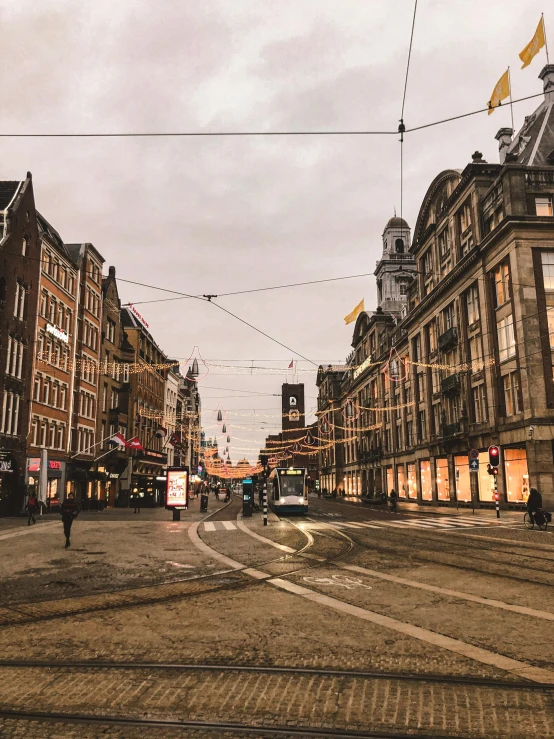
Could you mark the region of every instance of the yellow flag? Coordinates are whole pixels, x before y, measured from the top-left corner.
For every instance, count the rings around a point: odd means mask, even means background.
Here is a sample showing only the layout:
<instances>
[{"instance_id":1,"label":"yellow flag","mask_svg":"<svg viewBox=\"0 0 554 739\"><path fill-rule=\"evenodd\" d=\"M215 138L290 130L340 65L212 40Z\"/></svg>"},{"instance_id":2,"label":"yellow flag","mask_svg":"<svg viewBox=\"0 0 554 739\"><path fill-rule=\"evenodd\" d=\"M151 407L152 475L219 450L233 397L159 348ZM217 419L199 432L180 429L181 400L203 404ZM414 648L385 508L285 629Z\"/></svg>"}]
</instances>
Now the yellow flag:
<instances>
[{"instance_id":1,"label":"yellow flag","mask_svg":"<svg viewBox=\"0 0 554 739\"><path fill-rule=\"evenodd\" d=\"M544 22L542 16L535 33L532 39L519 55L520 58L523 62L522 69L529 65L539 51L545 44Z\"/></svg>"},{"instance_id":2,"label":"yellow flag","mask_svg":"<svg viewBox=\"0 0 554 739\"><path fill-rule=\"evenodd\" d=\"M358 316L364 309L364 299L362 299L359 304L355 307L353 311L347 315L344 319L347 325L355 321Z\"/></svg>"},{"instance_id":3,"label":"yellow flag","mask_svg":"<svg viewBox=\"0 0 554 739\"><path fill-rule=\"evenodd\" d=\"M510 96L509 70L506 71L499 80L496 85L491 96L488 106L489 106L488 115L492 113L496 107L498 107L501 101Z\"/></svg>"}]
</instances>

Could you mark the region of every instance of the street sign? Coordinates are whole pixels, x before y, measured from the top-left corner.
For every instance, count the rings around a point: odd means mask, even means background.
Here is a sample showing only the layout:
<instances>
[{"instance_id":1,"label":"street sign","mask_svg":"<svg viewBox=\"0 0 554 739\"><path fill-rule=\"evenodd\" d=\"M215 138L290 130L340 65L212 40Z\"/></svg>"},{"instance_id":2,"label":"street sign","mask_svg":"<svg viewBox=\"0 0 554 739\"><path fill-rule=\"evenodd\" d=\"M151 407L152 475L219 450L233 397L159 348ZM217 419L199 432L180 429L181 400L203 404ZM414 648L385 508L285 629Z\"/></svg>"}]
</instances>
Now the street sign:
<instances>
[{"instance_id":1,"label":"street sign","mask_svg":"<svg viewBox=\"0 0 554 739\"><path fill-rule=\"evenodd\" d=\"M473 449L469 452L469 456L470 460L478 460L479 456L479 452L477 449Z\"/></svg>"},{"instance_id":2,"label":"street sign","mask_svg":"<svg viewBox=\"0 0 554 739\"><path fill-rule=\"evenodd\" d=\"M470 472L478 472L479 470L479 460L478 458L476 459L470 459L469 462L469 466Z\"/></svg>"}]
</instances>

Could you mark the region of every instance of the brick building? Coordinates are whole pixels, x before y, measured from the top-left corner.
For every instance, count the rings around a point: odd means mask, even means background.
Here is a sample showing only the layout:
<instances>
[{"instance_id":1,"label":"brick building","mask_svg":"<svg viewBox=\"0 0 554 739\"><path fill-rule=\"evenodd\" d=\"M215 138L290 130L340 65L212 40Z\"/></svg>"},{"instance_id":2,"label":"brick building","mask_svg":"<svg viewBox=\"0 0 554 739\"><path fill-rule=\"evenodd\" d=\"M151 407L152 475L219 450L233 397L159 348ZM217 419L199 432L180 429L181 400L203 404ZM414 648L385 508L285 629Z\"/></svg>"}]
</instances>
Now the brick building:
<instances>
[{"instance_id":1,"label":"brick building","mask_svg":"<svg viewBox=\"0 0 554 739\"><path fill-rule=\"evenodd\" d=\"M109 439L119 432L124 438L129 438L130 369L135 360L134 350L121 323L121 303L118 292L115 267L109 266L108 275L102 279L102 322L98 392L98 401L96 434L99 444L97 448L97 468L94 472L96 479L96 498L109 506L128 504L128 486L122 486L121 476L127 467L129 460L129 453L125 448L108 443Z\"/></svg>"},{"instance_id":2,"label":"brick building","mask_svg":"<svg viewBox=\"0 0 554 739\"><path fill-rule=\"evenodd\" d=\"M35 334L40 264L40 240L38 232L31 173L23 181L0 181L0 515L14 515L22 509L25 499L26 442L29 429L30 407L30 391L32 384L33 360L35 352Z\"/></svg>"},{"instance_id":3,"label":"brick building","mask_svg":"<svg viewBox=\"0 0 554 739\"><path fill-rule=\"evenodd\" d=\"M554 329L554 65L547 65L541 72L546 97L513 140L511 128L499 130L500 164L488 164L477 151L463 171L445 169L433 180L420 207L406 266L417 267L411 283L403 290L401 307L387 304L385 291L380 292L378 310L358 316L352 343L354 351L340 377L340 392L331 399L323 392L332 370L320 368L320 424L330 422L328 407L340 409L344 428L344 460L337 460L330 473L351 494L368 494L396 489L400 496L425 504L493 506L493 479L487 472L487 447L494 444L502 450L498 488L502 506L523 506L530 486L539 487L546 507L554 506L553 455L554 423L553 343ZM469 471L469 450L477 450L479 471ZM395 279L393 271L383 280Z\"/></svg>"}]
</instances>

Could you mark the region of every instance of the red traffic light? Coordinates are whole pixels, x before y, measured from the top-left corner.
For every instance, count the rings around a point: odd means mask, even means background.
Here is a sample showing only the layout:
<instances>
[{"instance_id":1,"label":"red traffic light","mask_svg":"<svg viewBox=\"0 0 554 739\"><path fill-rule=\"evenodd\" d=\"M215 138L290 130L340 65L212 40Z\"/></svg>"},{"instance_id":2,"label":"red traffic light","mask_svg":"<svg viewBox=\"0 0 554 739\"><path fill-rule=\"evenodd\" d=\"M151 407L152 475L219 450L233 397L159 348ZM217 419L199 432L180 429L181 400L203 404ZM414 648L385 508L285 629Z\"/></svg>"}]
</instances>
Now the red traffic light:
<instances>
[{"instance_id":1,"label":"red traffic light","mask_svg":"<svg viewBox=\"0 0 554 739\"><path fill-rule=\"evenodd\" d=\"M498 467L499 463L499 448L496 446L490 446L488 450L489 456L489 462L492 467Z\"/></svg>"}]
</instances>

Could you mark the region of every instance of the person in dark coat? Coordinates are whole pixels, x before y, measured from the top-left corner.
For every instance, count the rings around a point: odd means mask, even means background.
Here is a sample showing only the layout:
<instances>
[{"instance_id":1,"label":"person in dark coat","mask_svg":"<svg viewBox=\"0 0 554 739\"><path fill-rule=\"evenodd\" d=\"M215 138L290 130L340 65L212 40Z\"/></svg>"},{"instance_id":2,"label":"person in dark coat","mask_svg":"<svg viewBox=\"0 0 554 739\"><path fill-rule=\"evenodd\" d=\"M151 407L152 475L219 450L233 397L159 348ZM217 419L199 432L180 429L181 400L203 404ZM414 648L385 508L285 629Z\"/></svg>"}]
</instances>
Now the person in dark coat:
<instances>
[{"instance_id":1,"label":"person in dark coat","mask_svg":"<svg viewBox=\"0 0 554 739\"><path fill-rule=\"evenodd\" d=\"M66 541L65 548L70 547L70 538L72 523L79 513L79 509L73 493L69 493L60 507L60 511L62 519Z\"/></svg>"},{"instance_id":2,"label":"person in dark coat","mask_svg":"<svg viewBox=\"0 0 554 739\"><path fill-rule=\"evenodd\" d=\"M36 522L35 515L38 511L39 508L38 501L33 492L29 497L26 507L28 515L28 525L31 526L31 519L33 524L37 523Z\"/></svg>"},{"instance_id":3,"label":"person in dark coat","mask_svg":"<svg viewBox=\"0 0 554 739\"><path fill-rule=\"evenodd\" d=\"M134 498L134 512L136 515L137 511L139 514L141 510L141 496L137 493L135 493Z\"/></svg>"},{"instance_id":4,"label":"person in dark coat","mask_svg":"<svg viewBox=\"0 0 554 739\"><path fill-rule=\"evenodd\" d=\"M393 488L389 493L390 508L391 512L396 512L396 508L397 502L398 497L396 492Z\"/></svg>"},{"instance_id":5,"label":"person in dark coat","mask_svg":"<svg viewBox=\"0 0 554 739\"><path fill-rule=\"evenodd\" d=\"M534 514L542 508L542 497L536 488L531 488L527 501L526 505L530 520L534 525Z\"/></svg>"}]
</instances>

